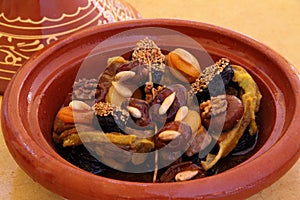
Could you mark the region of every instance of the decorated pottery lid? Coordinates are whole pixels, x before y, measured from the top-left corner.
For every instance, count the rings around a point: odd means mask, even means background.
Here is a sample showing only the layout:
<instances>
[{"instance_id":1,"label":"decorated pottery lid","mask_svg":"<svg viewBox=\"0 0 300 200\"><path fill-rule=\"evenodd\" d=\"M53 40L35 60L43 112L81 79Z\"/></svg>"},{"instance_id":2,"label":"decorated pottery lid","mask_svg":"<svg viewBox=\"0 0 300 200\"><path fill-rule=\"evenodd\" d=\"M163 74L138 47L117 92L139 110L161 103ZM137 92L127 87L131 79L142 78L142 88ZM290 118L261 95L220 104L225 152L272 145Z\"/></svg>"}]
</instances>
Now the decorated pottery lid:
<instances>
[{"instance_id":1,"label":"decorated pottery lid","mask_svg":"<svg viewBox=\"0 0 300 200\"><path fill-rule=\"evenodd\" d=\"M4 92L9 82L18 69L22 67L23 63L29 59L31 55L40 50L46 46L62 37L84 28L91 26L104 24L113 22L140 18L139 14L133 7L123 0L73 0L71 4L69 0L24 0L4 0L0 2L0 94Z\"/></svg>"}]
</instances>

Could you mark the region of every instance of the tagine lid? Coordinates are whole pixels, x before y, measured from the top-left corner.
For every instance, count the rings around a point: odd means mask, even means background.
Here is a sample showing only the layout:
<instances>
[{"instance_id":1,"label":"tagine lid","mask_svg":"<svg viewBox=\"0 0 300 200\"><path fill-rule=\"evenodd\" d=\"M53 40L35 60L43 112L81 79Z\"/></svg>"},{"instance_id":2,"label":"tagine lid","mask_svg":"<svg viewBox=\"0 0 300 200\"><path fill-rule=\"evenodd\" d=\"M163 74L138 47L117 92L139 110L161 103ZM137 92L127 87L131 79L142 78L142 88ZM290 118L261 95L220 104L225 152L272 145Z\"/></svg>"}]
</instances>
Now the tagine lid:
<instances>
[{"instance_id":1,"label":"tagine lid","mask_svg":"<svg viewBox=\"0 0 300 200\"><path fill-rule=\"evenodd\" d=\"M71 34L86 27L99 25L119 21L135 19L141 17L134 7L123 0L74 0L71 4L69 0L54 0L50 1L46 0L3 0L0 4L0 95L4 92L8 84L18 69L36 52L42 49L47 45L57 40L61 37Z\"/></svg>"}]
</instances>

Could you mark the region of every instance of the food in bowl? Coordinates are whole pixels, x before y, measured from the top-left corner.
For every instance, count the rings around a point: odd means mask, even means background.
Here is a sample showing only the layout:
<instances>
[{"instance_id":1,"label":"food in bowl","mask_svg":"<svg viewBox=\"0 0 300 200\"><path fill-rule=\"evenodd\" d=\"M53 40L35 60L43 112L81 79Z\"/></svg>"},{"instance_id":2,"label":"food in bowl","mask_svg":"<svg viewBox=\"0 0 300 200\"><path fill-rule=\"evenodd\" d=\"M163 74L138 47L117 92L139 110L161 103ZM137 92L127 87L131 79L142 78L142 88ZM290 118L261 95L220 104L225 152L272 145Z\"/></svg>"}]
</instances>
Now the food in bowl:
<instances>
[{"instance_id":1,"label":"food in bowl","mask_svg":"<svg viewBox=\"0 0 300 200\"><path fill-rule=\"evenodd\" d=\"M79 167L97 175L123 180L146 182L162 182L185 181L213 175L228 169L240 163L249 158L258 138L258 127L256 123L256 114L259 109L262 96L257 85L251 76L243 67L232 64L228 58L221 58L213 64L202 69L196 57L186 50L180 47L168 52L163 52L149 37L137 42L129 57L119 56L108 58L106 70L96 79L82 79L76 80L70 93L63 106L58 112L53 125L53 139L56 144L56 149L62 157Z\"/></svg>"}]
</instances>

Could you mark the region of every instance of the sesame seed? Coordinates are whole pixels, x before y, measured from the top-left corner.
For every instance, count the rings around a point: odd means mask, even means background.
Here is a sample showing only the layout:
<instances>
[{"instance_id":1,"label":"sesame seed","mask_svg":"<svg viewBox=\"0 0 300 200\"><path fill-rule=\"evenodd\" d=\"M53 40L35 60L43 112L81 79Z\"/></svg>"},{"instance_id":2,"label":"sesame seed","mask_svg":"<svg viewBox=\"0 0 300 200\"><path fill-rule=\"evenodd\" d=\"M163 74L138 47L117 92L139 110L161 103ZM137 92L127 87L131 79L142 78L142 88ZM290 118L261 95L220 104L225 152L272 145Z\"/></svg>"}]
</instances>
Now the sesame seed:
<instances>
[{"instance_id":1,"label":"sesame seed","mask_svg":"<svg viewBox=\"0 0 300 200\"><path fill-rule=\"evenodd\" d=\"M201 92L205 89L206 89L210 81L212 81L215 76L220 74L230 63L229 59L225 58L222 58L214 64L210 66L205 68L202 72L200 76L191 86L191 92L194 94Z\"/></svg>"}]
</instances>

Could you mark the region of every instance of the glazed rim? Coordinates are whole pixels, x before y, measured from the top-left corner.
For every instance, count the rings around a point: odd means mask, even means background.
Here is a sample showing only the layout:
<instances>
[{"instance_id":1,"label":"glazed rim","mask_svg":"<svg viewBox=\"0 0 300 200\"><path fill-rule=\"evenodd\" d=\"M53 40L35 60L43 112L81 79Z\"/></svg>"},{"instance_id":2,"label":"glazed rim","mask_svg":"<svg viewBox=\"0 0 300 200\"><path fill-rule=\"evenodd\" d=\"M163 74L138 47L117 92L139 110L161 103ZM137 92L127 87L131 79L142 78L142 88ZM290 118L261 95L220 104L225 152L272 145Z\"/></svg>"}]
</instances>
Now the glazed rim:
<instances>
[{"instance_id":1,"label":"glazed rim","mask_svg":"<svg viewBox=\"0 0 300 200\"><path fill-rule=\"evenodd\" d=\"M65 197L72 198L94 198L100 194L104 198L114 197L139 199L144 198L159 198L163 199L174 198L231 198L236 197L245 198L268 186L280 177L298 160L300 153L299 137L300 105L299 97L300 85L298 72L285 59L269 48L253 39L233 31L204 23L182 20L160 19L144 19L122 22L118 22L84 30L61 40L54 45L50 45L29 60L19 71L10 83L8 88L4 95L2 110L2 128L7 145L11 153L21 168L35 180L47 188ZM278 72L285 72L280 76L285 76L289 80L287 88L290 88L291 94L288 99L289 105L285 105L292 108L293 113L288 113L284 110L276 114L284 114L276 117L276 125L272 132L280 131L275 141L267 141L258 156L254 156L235 168L213 176L185 182L171 183L142 183L122 181L97 176L79 169L62 158L56 153L44 137L39 124L33 123L39 121L37 112L31 112L39 109L39 105L43 103L42 95L37 95L37 91L44 92L48 81L51 82L51 78L45 77L49 80L39 80L31 79L38 73L56 73L50 69L39 67L40 63L59 49L77 42L81 39L101 33L104 38L109 36L110 31L117 32L138 27L163 27L173 29L182 28L210 32L243 44L265 57L271 64L276 64ZM275 109L284 109L280 102ZM88 180L88 184L82 185L82 180ZM53 166L55 166L57 174L53 174ZM60 177L60 173L65 175ZM26 99L22 98L25 94Z\"/></svg>"}]
</instances>

